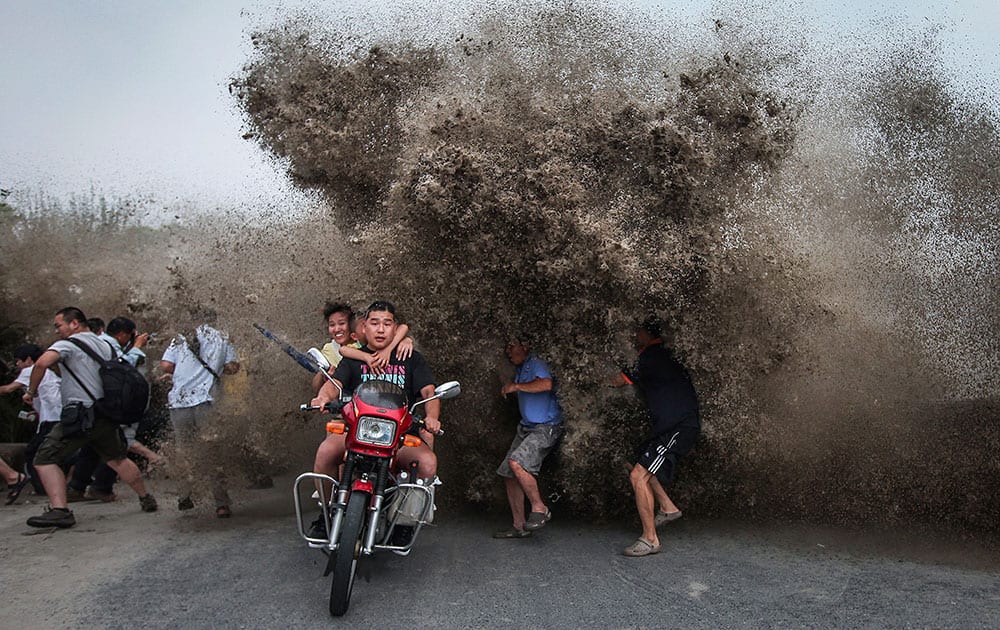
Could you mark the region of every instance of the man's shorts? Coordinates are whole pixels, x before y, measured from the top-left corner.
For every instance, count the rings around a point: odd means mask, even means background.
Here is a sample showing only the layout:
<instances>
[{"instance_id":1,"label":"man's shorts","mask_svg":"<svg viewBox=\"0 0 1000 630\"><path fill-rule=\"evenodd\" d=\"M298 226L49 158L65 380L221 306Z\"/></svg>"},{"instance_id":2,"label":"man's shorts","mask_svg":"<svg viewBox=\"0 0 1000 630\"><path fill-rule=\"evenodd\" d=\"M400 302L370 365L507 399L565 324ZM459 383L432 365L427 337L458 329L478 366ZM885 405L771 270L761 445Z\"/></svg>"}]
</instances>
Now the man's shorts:
<instances>
[{"instance_id":1,"label":"man's shorts","mask_svg":"<svg viewBox=\"0 0 1000 630\"><path fill-rule=\"evenodd\" d=\"M61 464L64 459L86 444L90 445L98 454L103 462L121 460L127 456L127 447L122 439L118 424L107 419L98 417L95 421L94 426L90 431L67 437L63 435L63 427L61 423L56 423L39 448L34 459L34 465Z\"/></svg>"},{"instance_id":2,"label":"man's shorts","mask_svg":"<svg viewBox=\"0 0 1000 630\"><path fill-rule=\"evenodd\" d=\"M515 460L526 470L533 475L537 475L544 459L558 443L563 433L562 425L543 424L529 425L519 424L516 435L507 454L497 470L498 475L509 478L515 477L508 463L511 459Z\"/></svg>"},{"instance_id":3,"label":"man's shorts","mask_svg":"<svg viewBox=\"0 0 1000 630\"><path fill-rule=\"evenodd\" d=\"M635 450L637 463L654 475L662 485L668 484L675 478L678 460L692 449L700 433L699 429L687 427L679 427L661 436L647 441L638 445Z\"/></svg>"}]
</instances>

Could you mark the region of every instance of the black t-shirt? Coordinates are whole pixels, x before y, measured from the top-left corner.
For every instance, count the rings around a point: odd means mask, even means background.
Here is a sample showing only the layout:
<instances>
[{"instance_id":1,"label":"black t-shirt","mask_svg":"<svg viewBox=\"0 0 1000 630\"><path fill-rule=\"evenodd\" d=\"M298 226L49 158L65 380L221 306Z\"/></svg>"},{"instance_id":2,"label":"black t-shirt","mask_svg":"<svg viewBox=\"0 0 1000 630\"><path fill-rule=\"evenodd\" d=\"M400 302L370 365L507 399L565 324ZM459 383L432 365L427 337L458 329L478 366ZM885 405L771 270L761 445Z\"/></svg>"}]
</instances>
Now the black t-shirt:
<instances>
[{"instance_id":1,"label":"black t-shirt","mask_svg":"<svg viewBox=\"0 0 1000 630\"><path fill-rule=\"evenodd\" d=\"M405 360L399 361L394 350L389 365L385 366L383 375L376 375L370 372L370 368L365 362L344 357L336 369L333 376L344 386L344 395L351 395L360 384L369 380L385 380L399 385L404 391L409 405L421 399L420 390L428 385L434 385L434 377L428 365L420 353L415 351ZM367 346L361 348L362 352L373 353Z\"/></svg>"},{"instance_id":2,"label":"black t-shirt","mask_svg":"<svg viewBox=\"0 0 1000 630\"><path fill-rule=\"evenodd\" d=\"M654 435L661 435L676 427L684 427L700 428L697 396L687 370L677 360L669 349L658 343L647 347L639 356L638 363L633 380L646 400L652 419Z\"/></svg>"}]
</instances>

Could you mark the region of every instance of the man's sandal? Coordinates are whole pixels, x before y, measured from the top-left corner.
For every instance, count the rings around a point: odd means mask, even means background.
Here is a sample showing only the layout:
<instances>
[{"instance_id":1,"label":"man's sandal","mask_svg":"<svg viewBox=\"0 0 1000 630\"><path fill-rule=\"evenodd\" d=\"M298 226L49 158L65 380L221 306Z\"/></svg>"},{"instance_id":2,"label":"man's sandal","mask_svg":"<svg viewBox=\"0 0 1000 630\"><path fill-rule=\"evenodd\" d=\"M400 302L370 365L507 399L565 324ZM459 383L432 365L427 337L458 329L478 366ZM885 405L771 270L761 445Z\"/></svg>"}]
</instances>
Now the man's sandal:
<instances>
[{"instance_id":1,"label":"man's sandal","mask_svg":"<svg viewBox=\"0 0 1000 630\"><path fill-rule=\"evenodd\" d=\"M665 512L658 510L654 518L654 525L658 528L665 524L681 518L682 514L680 510L673 512Z\"/></svg>"},{"instance_id":2,"label":"man's sandal","mask_svg":"<svg viewBox=\"0 0 1000 630\"><path fill-rule=\"evenodd\" d=\"M18 473L18 480L13 484L10 487L5 504L9 506L16 502L22 491L31 479L26 475Z\"/></svg>"},{"instance_id":3,"label":"man's sandal","mask_svg":"<svg viewBox=\"0 0 1000 630\"><path fill-rule=\"evenodd\" d=\"M545 525L552 517L551 512L547 507L545 512L531 512L528 517L525 523L524 528L529 531L533 531L539 529Z\"/></svg>"},{"instance_id":4,"label":"man's sandal","mask_svg":"<svg viewBox=\"0 0 1000 630\"><path fill-rule=\"evenodd\" d=\"M661 550L661 544L654 545L649 541L641 537L623 551L623 555L630 557L640 557L659 553Z\"/></svg>"},{"instance_id":5,"label":"man's sandal","mask_svg":"<svg viewBox=\"0 0 1000 630\"><path fill-rule=\"evenodd\" d=\"M533 534L531 531L527 531L523 529L517 529L513 527L507 529L498 531L493 534L493 538L498 539L512 539L529 537Z\"/></svg>"}]
</instances>

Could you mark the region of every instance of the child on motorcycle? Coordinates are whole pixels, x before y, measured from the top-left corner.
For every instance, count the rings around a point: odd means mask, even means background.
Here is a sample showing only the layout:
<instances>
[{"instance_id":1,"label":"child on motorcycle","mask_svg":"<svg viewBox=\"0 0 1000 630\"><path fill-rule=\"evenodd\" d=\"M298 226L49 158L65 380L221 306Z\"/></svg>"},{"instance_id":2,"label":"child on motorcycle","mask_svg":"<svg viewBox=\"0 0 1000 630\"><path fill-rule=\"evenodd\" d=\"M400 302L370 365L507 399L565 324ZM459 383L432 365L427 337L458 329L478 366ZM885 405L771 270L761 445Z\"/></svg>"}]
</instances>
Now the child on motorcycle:
<instances>
[{"instance_id":1,"label":"child on motorcycle","mask_svg":"<svg viewBox=\"0 0 1000 630\"><path fill-rule=\"evenodd\" d=\"M331 365L328 373L332 374L344 356L354 359L364 361L375 371L382 370L389 362L392 353L394 349L400 359L406 359L413 353L413 340L407 336L409 329L406 324L399 323L391 344L383 351L372 354L364 353L360 349L365 342L364 333L364 317L357 318L352 307L344 303L328 303L323 311L331 341L324 345L321 352ZM313 391L317 392L327 380L322 374L317 373L312 380Z\"/></svg>"}]
</instances>

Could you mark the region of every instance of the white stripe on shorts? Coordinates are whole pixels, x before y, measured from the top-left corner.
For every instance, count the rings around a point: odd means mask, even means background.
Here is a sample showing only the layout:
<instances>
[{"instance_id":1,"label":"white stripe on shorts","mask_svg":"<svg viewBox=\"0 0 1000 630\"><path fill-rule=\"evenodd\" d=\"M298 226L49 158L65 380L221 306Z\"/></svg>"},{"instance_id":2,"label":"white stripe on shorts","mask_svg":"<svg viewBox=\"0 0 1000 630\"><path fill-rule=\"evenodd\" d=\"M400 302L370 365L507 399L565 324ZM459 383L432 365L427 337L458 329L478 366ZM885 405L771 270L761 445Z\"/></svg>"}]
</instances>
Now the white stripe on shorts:
<instances>
[{"instance_id":1,"label":"white stripe on shorts","mask_svg":"<svg viewBox=\"0 0 1000 630\"><path fill-rule=\"evenodd\" d=\"M660 455L653 461L647 469L649 473L655 474L658 469L662 464L665 460L664 456Z\"/></svg>"},{"instance_id":2,"label":"white stripe on shorts","mask_svg":"<svg viewBox=\"0 0 1000 630\"><path fill-rule=\"evenodd\" d=\"M669 448L674 445L679 435L679 432L675 432L666 446L661 444L657 445L656 450L659 454L653 461L647 469L650 473L655 474L665 461L665 455Z\"/></svg>"}]
</instances>

